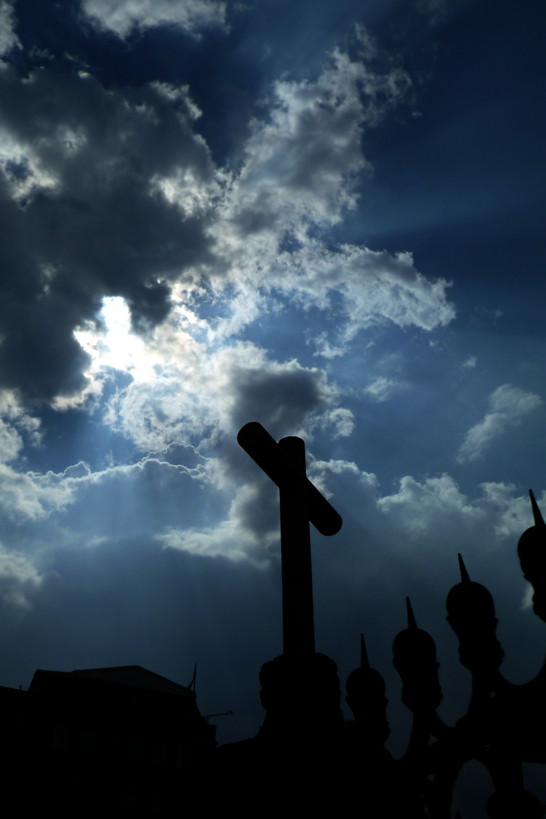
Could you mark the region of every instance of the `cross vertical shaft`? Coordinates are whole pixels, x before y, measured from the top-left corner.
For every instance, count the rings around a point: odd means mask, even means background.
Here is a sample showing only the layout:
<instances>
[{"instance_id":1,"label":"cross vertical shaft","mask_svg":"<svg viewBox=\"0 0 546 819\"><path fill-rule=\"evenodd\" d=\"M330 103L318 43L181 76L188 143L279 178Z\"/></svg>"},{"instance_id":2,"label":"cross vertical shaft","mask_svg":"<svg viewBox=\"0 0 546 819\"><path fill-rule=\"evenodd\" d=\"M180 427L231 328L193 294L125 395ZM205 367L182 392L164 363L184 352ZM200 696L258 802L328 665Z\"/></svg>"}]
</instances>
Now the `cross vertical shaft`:
<instances>
[{"instance_id":1,"label":"cross vertical shaft","mask_svg":"<svg viewBox=\"0 0 546 819\"><path fill-rule=\"evenodd\" d=\"M332 535L338 532L342 524L341 517L306 476L305 447L303 440L296 437L285 437L277 443L258 422L250 422L241 429L237 437L238 443L279 488L280 502L283 627L283 650L285 654L313 653L315 649L312 578L309 521L324 535Z\"/></svg>"},{"instance_id":2,"label":"cross vertical shaft","mask_svg":"<svg viewBox=\"0 0 546 819\"><path fill-rule=\"evenodd\" d=\"M278 442L279 453L293 467L286 472L280 485L280 520L282 575L283 631L283 653L311 653L315 651L312 576L309 518L305 488L306 480L305 447L303 440L296 437L285 437Z\"/></svg>"}]
</instances>

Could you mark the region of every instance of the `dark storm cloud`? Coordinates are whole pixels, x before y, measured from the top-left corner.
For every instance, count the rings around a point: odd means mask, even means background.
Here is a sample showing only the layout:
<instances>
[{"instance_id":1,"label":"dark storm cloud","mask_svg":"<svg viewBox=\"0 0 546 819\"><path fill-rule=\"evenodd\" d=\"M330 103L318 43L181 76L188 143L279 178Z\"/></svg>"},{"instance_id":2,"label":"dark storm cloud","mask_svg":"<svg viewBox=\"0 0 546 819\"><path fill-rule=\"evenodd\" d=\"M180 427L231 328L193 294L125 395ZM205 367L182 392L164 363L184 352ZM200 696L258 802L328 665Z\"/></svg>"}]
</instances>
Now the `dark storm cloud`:
<instances>
[{"instance_id":1,"label":"dark storm cloud","mask_svg":"<svg viewBox=\"0 0 546 819\"><path fill-rule=\"evenodd\" d=\"M169 282L207 255L204 214L170 202L160 189L163 178L184 171L186 189L210 181L212 170L205 144L193 134L192 123L196 114L184 91L156 85L138 90L107 91L91 75L40 70L23 80L9 68L0 73L3 104L0 126L3 138L1 208L4 229L0 252L2 284L0 375L5 385L16 387L31 398L48 399L60 393L70 394L82 388L86 357L72 335L75 327L94 316L104 295L122 295L131 307L134 324L144 328L162 321L169 311Z\"/></svg>"},{"instance_id":2,"label":"dark storm cloud","mask_svg":"<svg viewBox=\"0 0 546 819\"><path fill-rule=\"evenodd\" d=\"M349 411L338 420L331 409L338 397L336 386L329 382L325 372L317 368L304 368L293 360L282 363L268 360L260 349L248 345L220 350L216 358L211 356L203 383L206 391L198 397L212 415L201 414L203 425L199 449L204 452L211 451L213 456L204 469L211 488L223 494L229 500L229 510L213 516L201 528L168 526L159 537L164 546L206 556L226 555L235 561L249 559L263 566L278 550L278 511L275 491L271 491L271 482L241 449L235 441L237 431L251 419L262 423L274 438L329 424L351 431ZM183 415L184 400L195 409L195 399L181 391L180 400L175 403L179 414ZM194 419L188 411L186 435L196 433ZM214 432L209 440L204 439L211 416L214 418ZM129 405L124 410L131 429L134 413ZM168 423L164 430L165 440L173 433ZM177 435L184 435L182 422L177 428Z\"/></svg>"},{"instance_id":3,"label":"dark storm cloud","mask_svg":"<svg viewBox=\"0 0 546 819\"><path fill-rule=\"evenodd\" d=\"M329 385L324 371L316 368L310 369L304 368L293 361L283 365L274 363L259 369L240 367L233 372L232 387L235 399L231 414L233 426L237 429L250 419L258 420L271 429L272 434L279 437L301 427L304 420L310 414L326 408L335 396L335 389Z\"/></svg>"}]
</instances>

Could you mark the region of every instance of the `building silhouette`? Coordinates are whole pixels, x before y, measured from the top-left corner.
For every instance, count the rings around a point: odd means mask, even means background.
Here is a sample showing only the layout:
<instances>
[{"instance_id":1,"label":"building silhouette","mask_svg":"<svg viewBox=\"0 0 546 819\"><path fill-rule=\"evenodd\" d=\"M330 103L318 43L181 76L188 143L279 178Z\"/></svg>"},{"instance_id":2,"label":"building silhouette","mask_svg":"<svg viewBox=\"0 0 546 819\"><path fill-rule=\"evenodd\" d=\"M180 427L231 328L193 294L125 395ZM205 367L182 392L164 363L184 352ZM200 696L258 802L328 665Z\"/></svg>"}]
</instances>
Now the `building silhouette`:
<instances>
[{"instance_id":1,"label":"building silhouette","mask_svg":"<svg viewBox=\"0 0 546 819\"><path fill-rule=\"evenodd\" d=\"M179 810L192 786L192 767L201 767L203 758L215 748L215 727L208 724L197 708L195 691L138 666L125 666L67 672L36 670L28 691L0 688L4 716L2 761L6 779L5 793L15 798L22 809L42 811L47 808L59 815L100 816L120 814L164 815L173 808Z\"/></svg>"}]
</instances>

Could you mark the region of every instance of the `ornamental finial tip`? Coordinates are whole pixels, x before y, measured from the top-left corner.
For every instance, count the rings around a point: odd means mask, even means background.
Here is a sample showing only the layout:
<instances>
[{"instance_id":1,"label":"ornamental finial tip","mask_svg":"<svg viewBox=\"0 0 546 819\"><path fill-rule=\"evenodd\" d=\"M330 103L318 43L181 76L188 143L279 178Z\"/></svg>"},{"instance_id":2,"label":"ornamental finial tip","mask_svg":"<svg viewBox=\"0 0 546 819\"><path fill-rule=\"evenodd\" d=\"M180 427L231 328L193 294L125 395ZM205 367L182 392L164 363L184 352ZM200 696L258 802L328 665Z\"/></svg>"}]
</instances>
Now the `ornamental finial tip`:
<instances>
[{"instance_id":1,"label":"ornamental finial tip","mask_svg":"<svg viewBox=\"0 0 546 819\"><path fill-rule=\"evenodd\" d=\"M407 625L408 629L417 629L417 625L414 613L412 608L411 603L409 596L406 597L407 621Z\"/></svg>"},{"instance_id":2,"label":"ornamental finial tip","mask_svg":"<svg viewBox=\"0 0 546 819\"><path fill-rule=\"evenodd\" d=\"M458 553L458 559L459 567L461 578L461 582L470 582L470 578L462 557L461 553Z\"/></svg>"},{"instance_id":3,"label":"ornamental finial tip","mask_svg":"<svg viewBox=\"0 0 546 819\"><path fill-rule=\"evenodd\" d=\"M368 656L365 641L364 636L361 632L360 639L360 669L368 669L370 668Z\"/></svg>"},{"instance_id":4,"label":"ornamental finial tip","mask_svg":"<svg viewBox=\"0 0 546 819\"><path fill-rule=\"evenodd\" d=\"M529 492L532 508L535 526L540 527L546 526L542 515L532 490L529 490Z\"/></svg>"}]
</instances>

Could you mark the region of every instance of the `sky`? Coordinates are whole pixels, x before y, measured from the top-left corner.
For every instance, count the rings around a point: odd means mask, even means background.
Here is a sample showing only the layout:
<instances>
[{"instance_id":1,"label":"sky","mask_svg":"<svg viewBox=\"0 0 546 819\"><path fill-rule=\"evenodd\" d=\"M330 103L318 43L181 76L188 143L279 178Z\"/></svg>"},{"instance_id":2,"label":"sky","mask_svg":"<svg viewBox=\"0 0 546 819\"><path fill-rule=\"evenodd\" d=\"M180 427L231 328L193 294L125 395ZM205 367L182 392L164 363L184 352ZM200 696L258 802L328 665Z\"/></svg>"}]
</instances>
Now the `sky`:
<instances>
[{"instance_id":1,"label":"sky","mask_svg":"<svg viewBox=\"0 0 546 819\"><path fill-rule=\"evenodd\" d=\"M458 579L456 554L462 552L471 578L487 585L496 601L506 677L519 684L534 675L542 664L543 624L533 615L514 547L531 520L529 487L546 510L544 259L546 14L536 0L336 0L221 2L217 0L4 0L0 6L0 340L0 685L27 688L36 667L59 670L137 664L187 685L196 662L198 703L203 714L235 711L216 720L221 743L253 735L262 720L257 681L259 666L282 651L277 489L235 442L241 425L259 420L275 439L296 434L306 441L309 475L345 520L338 536L312 535L317 648L337 661L343 681L358 661L359 633L365 633L370 661L387 679L393 753L403 752L409 721L398 701L400 684L391 662L392 639L405 624L404 597L410 595L418 622L437 642L444 696L440 713L451 725L466 709L470 679L457 663L457 642L445 620L445 595Z\"/></svg>"}]
</instances>

